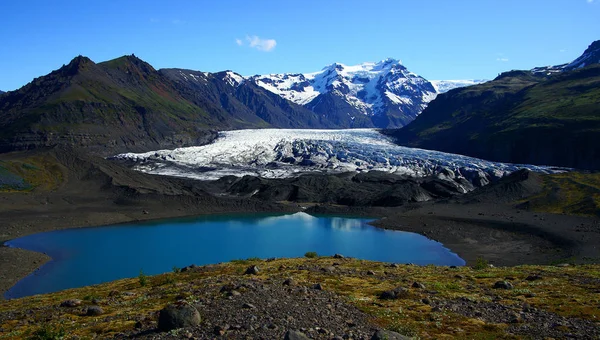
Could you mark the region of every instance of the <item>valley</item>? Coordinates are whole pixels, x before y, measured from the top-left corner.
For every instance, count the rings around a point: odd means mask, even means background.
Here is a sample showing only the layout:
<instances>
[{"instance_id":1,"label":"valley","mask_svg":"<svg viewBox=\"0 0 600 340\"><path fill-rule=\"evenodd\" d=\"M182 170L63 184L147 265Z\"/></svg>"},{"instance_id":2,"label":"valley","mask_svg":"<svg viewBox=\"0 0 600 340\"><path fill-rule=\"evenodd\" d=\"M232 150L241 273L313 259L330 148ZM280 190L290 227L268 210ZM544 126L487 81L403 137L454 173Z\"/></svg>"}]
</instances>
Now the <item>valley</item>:
<instances>
[{"instance_id":1,"label":"valley","mask_svg":"<svg viewBox=\"0 0 600 340\"><path fill-rule=\"evenodd\" d=\"M253 338L317 339L496 338L596 338L600 333L598 301L600 239L600 41L595 41L578 58L564 64L505 71L489 82L478 77L426 79L392 57L376 62L330 63L317 72L285 72L244 75L229 69L209 72L189 69L191 62L157 69L133 53L98 63L82 55L15 90L0 93L0 293L0 339L125 338ZM240 50L221 55L242 65L265 63L240 51L263 53L292 47L251 35L234 40ZM170 312L187 314L183 321L166 316ZM498 53L495 62L508 63L510 59ZM190 23L172 19L170 24L182 27ZM462 59L446 67L461 67Z\"/></svg>"}]
</instances>

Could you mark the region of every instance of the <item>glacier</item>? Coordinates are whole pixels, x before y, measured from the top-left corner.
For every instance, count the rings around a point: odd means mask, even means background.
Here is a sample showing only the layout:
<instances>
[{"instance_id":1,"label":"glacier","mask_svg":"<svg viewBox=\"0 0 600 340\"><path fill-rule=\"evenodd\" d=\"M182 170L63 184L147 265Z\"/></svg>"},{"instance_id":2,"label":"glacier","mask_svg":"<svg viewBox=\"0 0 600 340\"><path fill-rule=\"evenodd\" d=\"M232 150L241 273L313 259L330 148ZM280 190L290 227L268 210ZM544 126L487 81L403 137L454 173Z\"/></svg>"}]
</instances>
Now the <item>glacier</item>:
<instances>
[{"instance_id":1,"label":"glacier","mask_svg":"<svg viewBox=\"0 0 600 340\"><path fill-rule=\"evenodd\" d=\"M228 175L239 176L250 175L268 178L286 178L305 173L328 173L382 171L415 178L433 176L443 179L463 178L472 183L475 187L484 185L516 170L524 168L541 173L549 173L560 172L566 170L554 167L493 162L465 156L436 151L405 147L394 144L390 138L379 133L377 129L314 130L300 129L248 129L219 132L217 139L207 145L141 153L127 153L116 155L113 159L130 162L135 170L152 174L183 177L204 180L215 180Z\"/></svg>"}]
</instances>

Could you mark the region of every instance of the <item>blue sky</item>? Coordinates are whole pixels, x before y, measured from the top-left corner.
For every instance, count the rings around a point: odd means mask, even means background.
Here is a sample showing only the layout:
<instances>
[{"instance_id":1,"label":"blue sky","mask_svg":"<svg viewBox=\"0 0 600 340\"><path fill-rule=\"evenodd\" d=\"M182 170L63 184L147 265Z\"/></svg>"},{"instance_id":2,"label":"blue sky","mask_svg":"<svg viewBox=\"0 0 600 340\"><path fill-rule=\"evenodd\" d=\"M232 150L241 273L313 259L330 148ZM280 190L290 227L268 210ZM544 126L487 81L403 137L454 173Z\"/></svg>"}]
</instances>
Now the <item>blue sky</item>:
<instances>
[{"instance_id":1,"label":"blue sky","mask_svg":"<svg viewBox=\"0 0 600 340\"><path fill-rule=\"evenodd\" d=\"M564 63L578 57L590 43L600 38L600 0L398 0L382 1L326 0L320 1L222 0L120 1L9 0L0 2L0 32L2 39L0 46L0 90L12 90L67 63L76 55L83 54L98 62L133 53L157 68L175 67L206 71L233 70L244 75L271 73L316 71L333 62L348 64L382 60L388 57L399 59L412 71L429 79L489 79L506 70Z\"/></svg>"}]
</instances>

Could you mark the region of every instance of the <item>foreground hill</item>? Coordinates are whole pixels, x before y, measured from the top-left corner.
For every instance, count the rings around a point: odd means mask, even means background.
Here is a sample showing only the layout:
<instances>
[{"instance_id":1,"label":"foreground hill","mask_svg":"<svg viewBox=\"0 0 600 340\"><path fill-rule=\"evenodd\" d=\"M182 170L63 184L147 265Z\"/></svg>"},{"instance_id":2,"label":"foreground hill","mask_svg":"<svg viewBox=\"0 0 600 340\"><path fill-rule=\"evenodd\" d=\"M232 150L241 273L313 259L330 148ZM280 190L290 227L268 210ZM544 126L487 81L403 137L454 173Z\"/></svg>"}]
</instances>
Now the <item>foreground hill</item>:
<instances>
[{"instance_id":1,"label":"foreground hill","mask_svg":"<svg viewBox=\"0 0 600 340\"><path fill-rule=\"evenodd\" d=\"M184 271L148 277L142 274L138 277L77 289L9 301L0 303L0 336L6 339L29 337L33 339L55 339L68 336L80 337L169 339L184 338L228 338L315 339L349 338L364 339L404 339L408 336L423 339L456 338L514 339L527 338L597 338L600 334L596 293L600 278L598 265L567 267L527 266L507 268L488 268L483 262L474 268L420 267L409 265L395 265L344 258L339 256L303 259L239 260L224 264L201 267L189 266ZM245 274L249 268L256 274Z\"/></svg>"},{"instance_id":2,"label":"foreground hill","mask_svg":"<svg viewBox=\"0 0 600 340\"><path fill-rule=\"evenodd\" d=\"M563 166L585 169L600 169L600 65L578 63L579 68L563 68L560 72L520 71L506 72L491 82L455 90L438 96L418 118L405 128L386 132L396 137L399 144L467 155L496 161ZM591 45L584 55L590 55L585 60L594 60L590 49L600 48L600 44L596 43Z\"/></svg>"}]
</instances>

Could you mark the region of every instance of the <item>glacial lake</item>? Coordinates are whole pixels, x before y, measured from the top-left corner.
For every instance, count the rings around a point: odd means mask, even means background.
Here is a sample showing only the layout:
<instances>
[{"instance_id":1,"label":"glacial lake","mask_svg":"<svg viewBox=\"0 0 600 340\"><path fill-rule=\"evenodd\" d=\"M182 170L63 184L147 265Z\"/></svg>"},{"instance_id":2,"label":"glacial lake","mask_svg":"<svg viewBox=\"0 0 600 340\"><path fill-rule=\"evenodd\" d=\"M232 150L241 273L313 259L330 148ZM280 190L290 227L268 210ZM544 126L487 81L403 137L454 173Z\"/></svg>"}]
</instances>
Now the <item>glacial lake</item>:
<instances>
[{"instance_id":1,"label":"glacial lake","mask_svg":"<svg viewBox=\"0 0 600 340\"><path fill-rule=\"evenodd\" d=\"M10 299L101 283L118 279L138 276L141 270L148 275L170 272L174 266L183 267L192 264L203 265L253 257L265 258L278 257L301 257L310 250L328 256L338 253L347 256L370 260L400 263L447 265L464 265L465 261L439 243L414 233L384 230L368 225L369 219L326 216L314 216L304 213L283 215L235 215L209 216L172 220L156 221L100 227L71 229L34 234L6 242L6 246L46 253L53 259L30 275L20 281L4 295Z\"/></svg>"}]
</instances>

